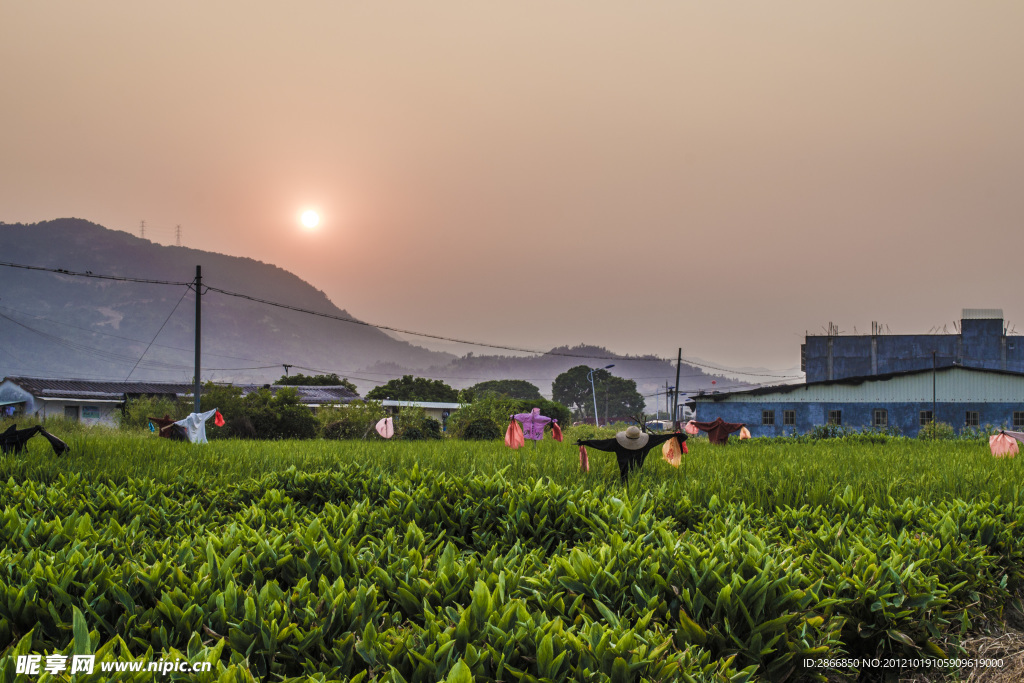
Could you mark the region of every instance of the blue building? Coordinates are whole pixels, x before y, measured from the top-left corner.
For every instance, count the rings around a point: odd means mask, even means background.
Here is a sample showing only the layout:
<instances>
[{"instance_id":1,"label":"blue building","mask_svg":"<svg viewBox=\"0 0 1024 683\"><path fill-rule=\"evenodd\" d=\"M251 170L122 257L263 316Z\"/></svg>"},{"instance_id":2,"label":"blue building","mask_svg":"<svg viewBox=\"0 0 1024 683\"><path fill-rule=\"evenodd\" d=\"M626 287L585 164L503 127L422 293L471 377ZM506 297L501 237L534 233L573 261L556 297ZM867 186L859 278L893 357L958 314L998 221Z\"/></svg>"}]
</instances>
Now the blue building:
<instances>
[{"instance_id":1,"label":"blue building","mask_svg":"<svg viewBox=\"0 0 1024 683\"><path fill-rule=\"evenodd\" d=\"M816 426L830 423L858 429L887 429L895 426L903 435L916 436L922 427L934 420L952 425L958 432L969 427L998 426L1024 431L1024 374L1012 371L951 365L932 370L930 351L927 368L820 381L810 381L804 384L756 388L751 390L696 395L697 413L701 421L712 421L718 416L728 422L744 423L754 436L781 436L807 432Z\"/></svg>"},{"instance_id":2,"label":"blue building","mask_svg":"<svg viewBox=\"0 0 1024 683\"><path fill-rule=\"evenodd\" d=\"M849 378L881 375L930 368L957 365L970 368L981 368L1024 373L1024 344L1016 337L1007 335L1001 309L964 309L958 334L895 335L885 334L857 335L807 335L801 349L801 368L806 374L807 383L812 383Z\"/></svg>"}]
</instances>

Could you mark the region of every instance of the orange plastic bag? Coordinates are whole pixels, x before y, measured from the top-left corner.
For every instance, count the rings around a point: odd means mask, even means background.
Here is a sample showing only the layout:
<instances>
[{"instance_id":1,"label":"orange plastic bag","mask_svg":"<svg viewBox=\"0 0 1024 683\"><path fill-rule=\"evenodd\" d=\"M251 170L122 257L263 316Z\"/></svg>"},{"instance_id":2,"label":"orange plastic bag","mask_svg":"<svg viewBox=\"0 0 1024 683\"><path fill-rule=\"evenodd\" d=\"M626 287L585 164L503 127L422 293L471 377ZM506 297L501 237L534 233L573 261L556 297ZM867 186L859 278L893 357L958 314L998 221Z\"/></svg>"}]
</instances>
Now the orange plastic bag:
<instances>
[{"instance_id":1,"label":"orange plastic bag","mask_svg":"<svg viewBox=\"0 0 1024 683\"><path fill-rule=\"evenodd\" d=\"M681 457L682 451L680 447L681 445L677 438L673 438L663 444L662 450L664 459L670 464L678 468L681 463Z\"/></svg>"},{"instance_id":2,"label":"orange plastic bag","mask_svg":"<svg viewBox=\"0 0 1024 683\"><path fill-rule=\"evenodd\" d=\"M581 470L585 472L589 472L589 461L587 452L585 446L580 445L580 462Z\"/></svg>"},{"instance_id":3,"label":"orange plastic bag","mask_svg":"<svg viewBox=\"0 0 1024 683\"><path fill-rule=\"evenodd\" d=\"M1000 433L990 437L990 449L994 457L1003 457L1005 456L1014 457L1018 450L1017 440L1005 434Z\"/></svg>"},{"instance_id":4,"label":"orange plastic bag","mask_svg":"<svg viewBox=\"0 0 1024 683\"><path fill-rule=\"evenodd\" d=\"M561 442L563 441L563 437L561 429L557 423L552 423L552 436L556 441Z\"/></svg>"},{"instance_id":5,"label":"orange plastic bag","mask_svg":"<svg viewBox=\"0 0 1024 683\"><path fill-rule=\"evenodd\" d=\"M740 433L738 438L742 440L751 438L751 433L745 426L741 428Z\"/></svg>"},{"instance_id":6,"label":"orange plastic bag","mask_svg":"<svg viewBox=\"0 0 1024 683\"><path fill-rule=\"evenodd\" d=\"M514 419L512 419L506 432L505 439L505 444L513 449L517 449L525 445L524 437L521 425Z\"/></svg>"}]
</instances>

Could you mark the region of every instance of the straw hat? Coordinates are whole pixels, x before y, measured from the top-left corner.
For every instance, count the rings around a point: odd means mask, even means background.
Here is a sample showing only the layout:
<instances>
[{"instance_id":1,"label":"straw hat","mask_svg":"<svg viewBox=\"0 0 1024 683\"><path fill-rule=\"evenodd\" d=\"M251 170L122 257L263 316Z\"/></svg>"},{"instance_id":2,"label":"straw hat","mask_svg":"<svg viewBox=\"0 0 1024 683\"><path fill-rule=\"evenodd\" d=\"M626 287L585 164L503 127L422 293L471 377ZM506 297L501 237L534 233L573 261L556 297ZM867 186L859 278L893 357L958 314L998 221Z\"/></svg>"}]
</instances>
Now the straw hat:
<instances>
[{"instance_id":1,"label":"straw hat","mask_svg":"<svg viewBox=\"0 0 1024 683\"><path fill-rule=\"evenodd\" d=\"M647 445L649 439L649 435L643 432L636 426L630 426L624 431L616 433L615 438L619 445L629 450L638 450Z\"/></svg>"}]
</instances>

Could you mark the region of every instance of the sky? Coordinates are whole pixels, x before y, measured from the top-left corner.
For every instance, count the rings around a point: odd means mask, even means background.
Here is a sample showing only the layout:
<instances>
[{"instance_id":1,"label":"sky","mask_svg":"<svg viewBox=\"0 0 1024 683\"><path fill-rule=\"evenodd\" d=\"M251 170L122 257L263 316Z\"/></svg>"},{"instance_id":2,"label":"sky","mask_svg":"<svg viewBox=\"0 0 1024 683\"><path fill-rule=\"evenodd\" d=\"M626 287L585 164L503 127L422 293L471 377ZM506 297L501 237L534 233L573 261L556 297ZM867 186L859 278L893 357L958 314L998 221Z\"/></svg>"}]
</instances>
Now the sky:
<instances>
[{"instance_id":1,"label":"sky","mask_svg":"<svg viewBox=\"0 0 1024 683\"><path fill-rule=\"evenodd\" d=\"M621 353L695 357L722 364L787 369L798 365L802 338L834 321L845 333L866 333L877 320L896 333L920 333L959 320L961 308L997 308L1024 333L1024 303L1016 254L1024 223L1024 3L917 0L726 2L568 0L561 2L237 2L90 2L0 3L0 221L11 223L77 217L125 231L174 245L179 224L184 245L273 263L298 274L360 320L487 343L542 349L587 342ZM322 216L314 231L298 221L306 209Z\"/></svg>"}]
</instances>

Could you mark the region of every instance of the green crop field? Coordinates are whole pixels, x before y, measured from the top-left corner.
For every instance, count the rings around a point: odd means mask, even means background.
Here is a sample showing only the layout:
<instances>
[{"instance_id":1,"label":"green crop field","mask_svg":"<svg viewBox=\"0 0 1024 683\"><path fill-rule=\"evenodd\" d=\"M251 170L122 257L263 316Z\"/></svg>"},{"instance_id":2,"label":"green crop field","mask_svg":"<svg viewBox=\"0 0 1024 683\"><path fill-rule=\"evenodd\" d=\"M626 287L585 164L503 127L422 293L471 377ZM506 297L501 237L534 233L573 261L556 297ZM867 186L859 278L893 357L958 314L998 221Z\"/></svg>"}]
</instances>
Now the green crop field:
<instances>
[{"instance_id":1,"label":"green crop field","mask_svg":"<svg viewBox=\"0 0 1024 683\"><path fill-rule=\"evenodd\" d=\"M73 453L57 458L41 438L31 441L28 453L1 458L0 640L8 650L0 665L0 680L70 680L68 673L17 675L15 655L96 654L96 661L211 661L209 673L93 673L74 680L305 681L803 681L880 680L899 671L918 680L965 680L971 674L1010 675L1014 662L973 671L982 660L965 645L1019 612L1024 573L1024 458L994 459L983 441L924 442L905 439L735 442L722 448L694 439L679 469L652 455L625 487L610 454L590 451L592 472L580 473L577 448L548 441L513 452L499 442L219 441L196 447L141 435L82 431L67 437Z\"/></svg>"}]
</instances>

